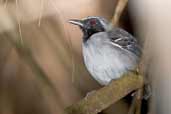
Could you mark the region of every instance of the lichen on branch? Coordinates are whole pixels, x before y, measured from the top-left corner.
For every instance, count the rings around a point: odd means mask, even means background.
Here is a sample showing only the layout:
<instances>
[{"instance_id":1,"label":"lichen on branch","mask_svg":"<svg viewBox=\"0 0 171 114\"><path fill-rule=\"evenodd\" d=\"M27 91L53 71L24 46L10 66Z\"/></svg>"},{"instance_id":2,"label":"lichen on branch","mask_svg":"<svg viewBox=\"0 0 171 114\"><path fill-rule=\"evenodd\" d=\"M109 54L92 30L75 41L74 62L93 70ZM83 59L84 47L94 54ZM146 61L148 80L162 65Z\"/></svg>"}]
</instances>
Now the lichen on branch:
<instances>
[{"instance_id":1,"label":"lichen on branch","mask_svg":"<svg viewBox=\"0 0 171 114\"><path fill-rule=\"evenodd\" d=\"M96 114L99 112L100 112L116 102L131 92L140 88L142 88L143 84L143 78L142 76L135 73L129 72L127 74L123 74L125 75L121 78L116 80L114 80L108 85L87 96L83 99L77 103L72 105L65 110L67 114Z\"/></svg>"}]
</instances>

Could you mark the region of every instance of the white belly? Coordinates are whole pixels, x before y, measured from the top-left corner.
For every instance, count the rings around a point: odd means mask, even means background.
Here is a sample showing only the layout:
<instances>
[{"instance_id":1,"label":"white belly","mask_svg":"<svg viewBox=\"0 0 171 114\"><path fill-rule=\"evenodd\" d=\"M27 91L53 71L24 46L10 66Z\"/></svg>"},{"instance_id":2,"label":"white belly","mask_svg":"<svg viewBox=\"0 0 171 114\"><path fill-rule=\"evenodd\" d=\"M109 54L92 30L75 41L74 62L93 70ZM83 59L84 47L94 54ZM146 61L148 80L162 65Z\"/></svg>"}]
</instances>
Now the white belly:
<instances>
[{"instance_id":1,"label":"white belly","mask_svg":"<svg viewBox=\"0 0 171 114\"><path fill-rule=\"evenodd\" d=\"M133 70L136 66L137 58L133 55L126 56L124 51L120 50L116 47L116 49L112 47L109 45L105 45L98 47L92 43L88 44L90 45L84 46L83 47L84 62L88 70L94 79L100 83L102 85L107 85L111 80L116 79L121 77L123 73L127 72L129 70ZM128 54L127 51L126 53Z\"/></svg>"}]
</instances>

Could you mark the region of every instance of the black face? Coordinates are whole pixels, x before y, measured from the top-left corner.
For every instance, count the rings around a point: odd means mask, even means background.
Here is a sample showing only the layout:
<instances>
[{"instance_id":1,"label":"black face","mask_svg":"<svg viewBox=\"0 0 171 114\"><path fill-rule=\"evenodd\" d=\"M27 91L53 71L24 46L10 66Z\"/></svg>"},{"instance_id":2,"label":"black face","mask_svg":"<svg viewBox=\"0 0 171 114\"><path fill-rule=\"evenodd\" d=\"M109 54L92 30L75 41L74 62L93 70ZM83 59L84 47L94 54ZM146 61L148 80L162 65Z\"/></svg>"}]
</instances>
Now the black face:
<instances>
[{"instance_id":1,"label":"black face","mask_svg":"<svg viewBox=\"0 0 171 114\"><path fill-rule=\"evenodd\" d=\"M84 39L82 40L86 41L94 34L96 33L105 31L105 29L103 25L101 23L99 18L86 18L88 19L80 20L70 20L69 22L71 23L79 26L83 32L84 36L83 34Z\"/></svg>"},{"instance_id":2,"label":"black face","mask_svg":"<svg viewBox=\"0 0 171 114\"><path fill-rule=\"evenodd\" d=\"M93 19L88 19L83 21L83 27L81 27L82 30L84 34L85 39L87 39L91 36L96 33L105 31L104 27L103 26L98 19L92 18Z\"/></svg>"}]
</instances>

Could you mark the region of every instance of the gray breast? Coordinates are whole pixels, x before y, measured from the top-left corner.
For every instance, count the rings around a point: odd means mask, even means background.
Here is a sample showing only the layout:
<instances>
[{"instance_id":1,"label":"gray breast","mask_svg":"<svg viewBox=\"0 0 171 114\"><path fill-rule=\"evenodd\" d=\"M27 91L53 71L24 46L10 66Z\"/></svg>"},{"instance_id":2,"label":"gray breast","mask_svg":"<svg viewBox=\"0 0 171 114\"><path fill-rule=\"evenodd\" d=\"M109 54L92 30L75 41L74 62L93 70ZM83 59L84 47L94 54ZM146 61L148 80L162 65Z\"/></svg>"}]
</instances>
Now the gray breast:
<instances>
[{"instance_id":1,"label":"gray breast","mask_svg":"<svg viewBox=\"0 0 171 114\"><path fill-rule=\"evenodd\" d=\"M129 70L134 70L137 64L138 58L135 54L128 51L120 48L116 45L112 44L108 37L108 36L105 32L101 32L91 36L91 38L90 39L83 43L83 50L84 62L88 70L94 79L100 83L102 85L107 85L111 80L116 79L121 77L121 75Z\"/></svg>"}]
</instances>

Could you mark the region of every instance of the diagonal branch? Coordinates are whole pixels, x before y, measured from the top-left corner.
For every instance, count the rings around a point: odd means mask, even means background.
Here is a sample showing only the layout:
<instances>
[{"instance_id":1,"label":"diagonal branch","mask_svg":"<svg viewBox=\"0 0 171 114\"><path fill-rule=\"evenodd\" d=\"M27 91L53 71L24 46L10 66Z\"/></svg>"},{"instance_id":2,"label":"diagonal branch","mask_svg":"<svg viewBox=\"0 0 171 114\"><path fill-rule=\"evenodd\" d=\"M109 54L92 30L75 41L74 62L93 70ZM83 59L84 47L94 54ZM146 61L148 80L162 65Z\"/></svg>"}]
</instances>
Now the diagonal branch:
<instances>
[{"instance_id":1,"label":"diagonal branch","mask_svg":"<svg viewBox=\"0 0 171 114\"><path fill-rule=\"evenodd\" d=\"M126 74L121 78L117 80L113 80L109 85L102 88L91 94L83 99L77 103L69 107L65 110L67 114L96 114L100 112L108 107L112 104L116 102L131 92L140 88L143 86L143 77L134 73L130 72Z\"/></svg>"}]
</instances>

